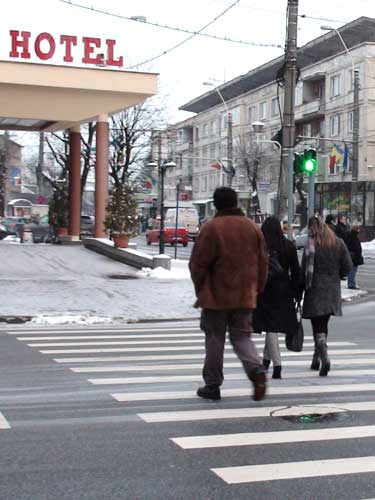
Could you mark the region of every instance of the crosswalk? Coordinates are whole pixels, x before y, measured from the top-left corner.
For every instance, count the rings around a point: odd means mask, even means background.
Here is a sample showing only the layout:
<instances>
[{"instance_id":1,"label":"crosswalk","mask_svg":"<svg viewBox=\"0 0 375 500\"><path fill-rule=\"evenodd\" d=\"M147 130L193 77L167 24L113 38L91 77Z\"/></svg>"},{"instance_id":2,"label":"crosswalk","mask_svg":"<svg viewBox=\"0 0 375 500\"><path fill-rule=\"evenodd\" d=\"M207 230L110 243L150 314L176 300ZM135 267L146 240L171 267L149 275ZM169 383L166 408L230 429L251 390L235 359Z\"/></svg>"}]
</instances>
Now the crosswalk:
<instances>
[{"instance_id":1,"label":"crosswalk","mask_svg":"<svg viewBox=\"0 0 375 500\"><path fill-rule=\"evenodd\" d=\"M354 444L362 440L375 439L375 426L365 420L365 425L353 425L352 419L322 420L316 428L301 420L285 421L289 417L302 417L310 414L325 416L368 415L375 410L375 348L367 346L363 348L353 341L341 340L336 336L329 344L329 351L332 358L332 371L327 378L321 378L308 369L313 351L313 339L307 334L303 353L291 353L282 348L283 366L283 380L270 381L266 400L258 404L251 401L251 388L239 362L228 344L225 350L225 382L222 389L222 401L214 402L201 400L196 397L196 389L202 382L201 374L204 355L204 338L197 321L171 323L85 327L14 327L7 330L8 334L28 348L39 351L41 355L50 357L60 368L85 378L87 384L102 388L125 411L135 413L140 425L155 426L155 431L166 426L169 444L183 453L202 453L202 464L208 472L228 485L274 481L375 473L375 456L353 454ZM327 456L327 448L322 458L309 456L308 449L303 459L259 462L258 446L273 447L276 457L285 457L281 452L283 445L295 447L299 444L328 443L343 443L347 448L339 455ZM232 463L233 455L226 453L231 449L247 451ZM10 424L0 412L0 429L10 429ZM255 342L260 351L265 338L255 335ZM203 453L211 449L216 450L217 455Z\"/></svg>"}]
</instances>

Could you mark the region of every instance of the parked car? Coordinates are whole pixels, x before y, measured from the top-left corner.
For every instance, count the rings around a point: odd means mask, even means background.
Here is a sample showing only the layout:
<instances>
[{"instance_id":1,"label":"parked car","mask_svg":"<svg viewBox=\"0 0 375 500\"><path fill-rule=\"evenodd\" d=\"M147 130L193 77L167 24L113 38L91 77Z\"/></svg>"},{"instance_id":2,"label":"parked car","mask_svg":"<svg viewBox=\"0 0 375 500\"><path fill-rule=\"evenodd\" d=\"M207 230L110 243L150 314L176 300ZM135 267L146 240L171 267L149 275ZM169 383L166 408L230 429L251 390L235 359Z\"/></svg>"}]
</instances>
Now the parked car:
<instances>
[{"instance_id":1,"label":"parked car","mask_svg":"<svg viewBox=\"0 0 375 500\"><path fill-rule=\"evenodd\" d=\"M2 223L6 228L6 229L10 235L14 235L18 237L22 237L22 234L24 226L27 221L26 218L22 217L11 216L7 216L2 219Z\"/></svg>"},{"instance_id":2,"label":"parked car","mask_svg":"<svg viewBox=\"0 0 375 500\"><path fill-rule=\"evenodd\" d=\"M31 238L32 242L37 243L49 243L53 241L53 231L48 221L48 216L46 215L39 218L41 219L36 219L25 224L24 229L24 241L26 233L31 233Z\"/></svg>"},{"instance_id":3,"label":"parked car","mask_svg":"<svg viewBox=\"0 0 375 500\"><path fill-rule=\"evenodd\" d=\"M176 228L174 224L167 222L166 221L164 231L164 242L172 245L180 243L185 247L188 245L189 237L187 228L183 226L178 226L176 234ZM146 230L146 240L148 245L159 242L160 230L160 220L156 220L151 229Z\"/></svg>"},{"instance_id":4,"label":"parked car","mask_svg":"<svg viewBox=\"0 0 375 500\"><path fill-rule=\"evenodd\" d=\"M94 217L87 215L82 214L81 217L81 236L93 236L94 234L94 228L95 226L94 221Z\"/></svg>"},{"instance_id":5,"label":"parked car","mask_svg":"<svg viewBox=\"0 0 375 500\"><path fill-rule=\"evenodd\" d=\"M8 232L6 228L3 224L0 224L0 240L1 240L8 236L9 233Z\"/></svg>"},{"instance_id":6,"label":"parked car","mask_svg":"<svg viewBox=\"0 0 375 500\"><path fill-rule=\"evenodd\" d=\"M297 249L303 249L307 243L308 235L307 227L304 227L295 237L295 242Z\"/></svg>"}]
</instances>

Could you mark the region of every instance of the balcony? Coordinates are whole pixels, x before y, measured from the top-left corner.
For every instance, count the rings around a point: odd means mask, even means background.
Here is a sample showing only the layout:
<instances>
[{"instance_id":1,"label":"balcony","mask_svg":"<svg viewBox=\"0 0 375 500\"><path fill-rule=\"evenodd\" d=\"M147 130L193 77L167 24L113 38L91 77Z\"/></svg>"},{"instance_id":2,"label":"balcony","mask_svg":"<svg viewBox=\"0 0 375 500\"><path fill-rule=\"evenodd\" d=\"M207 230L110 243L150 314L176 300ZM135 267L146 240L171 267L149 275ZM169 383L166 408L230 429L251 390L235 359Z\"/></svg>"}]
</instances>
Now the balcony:
<instances>
[{"instance_id":1,"label":"balcony","mask_svg":"<svg viewBox=\"0 0 375 500\"><path fill-rule=\"evenodd\" d=\"M314 100L304 103L295 107L295 121L305 121L309 120L313 118L323 117L325 113L325 103L323 99L318 98Z\"/></svg>"}]
</instances>

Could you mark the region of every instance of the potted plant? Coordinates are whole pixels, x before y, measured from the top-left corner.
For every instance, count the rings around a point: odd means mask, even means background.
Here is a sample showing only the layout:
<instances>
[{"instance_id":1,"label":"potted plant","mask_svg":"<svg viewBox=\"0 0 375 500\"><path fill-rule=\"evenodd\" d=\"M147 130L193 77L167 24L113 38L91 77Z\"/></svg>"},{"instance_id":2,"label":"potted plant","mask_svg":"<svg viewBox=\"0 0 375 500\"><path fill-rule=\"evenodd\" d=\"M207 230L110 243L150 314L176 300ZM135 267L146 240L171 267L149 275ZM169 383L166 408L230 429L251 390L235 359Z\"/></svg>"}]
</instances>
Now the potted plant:
<instances>
[{"instance_id":1,"label":"potted plant","mask_svg":"<svg viewBox=\"0 0 375 500\"><path fill-rule=\"evenodd\" d=\"M113 239L115 248L127 248L131 236L135 234L139 226L140 219L137 213L137 203L134 189L127 183L125 183L115 188L111 194L109 202L107 206L107 214L104 223L106 227L111 232Z\"/></svg>"},{"instance_id":2,"label":"potted plant","mask_svg":"<svg viewBox=\"0 0 375 500\"><path fill-rule=\"evenodd\" d=\"M49 224L53 226L55 231L55 235L57 236L68 235L69 219L69 197L67 189L65 186L58 186L55 190L49 205Z\"/></svg>"}]
</instances>

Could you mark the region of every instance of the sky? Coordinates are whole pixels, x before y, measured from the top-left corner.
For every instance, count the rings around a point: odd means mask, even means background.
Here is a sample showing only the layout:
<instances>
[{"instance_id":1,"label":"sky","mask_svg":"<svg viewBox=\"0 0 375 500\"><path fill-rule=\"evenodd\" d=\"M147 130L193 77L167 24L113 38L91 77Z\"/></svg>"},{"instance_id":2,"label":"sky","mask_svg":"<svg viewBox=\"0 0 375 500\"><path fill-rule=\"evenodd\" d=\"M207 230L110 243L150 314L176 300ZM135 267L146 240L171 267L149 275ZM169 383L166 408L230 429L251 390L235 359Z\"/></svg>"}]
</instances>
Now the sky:
<instances>
[{"instance_id":1,"label":"sky","mask_svg":"<svg viewBox=\"0 0 375 500\"><path fill-rule=\"evenodd\" d=\"M159 73L159 94L166 105L170 122L176 122L190 115L177 109L190 100L206 92L209 88L201 84L205 81L212 80L222 83L247 72L253 68L283 54L285 36L287 0L191 0L187 1L175 0L71 0L71 4L56 0L12 0L2 12L0 59L9 59L9 29L31 31L33 38L42 32L48 32L55 36L62 34L116 39L116 54L124 56L124 67L137 71L149 71ZM299 0L299 14L307 17L299 17L298 47L322 34L320 27L323 23L336 28L361 16L375 17L375 0L357 0L351 3L340 0ZM247 42L235 43L197 35L173 50L169 50L192 35L181 32L97 12L94 9L125 17L142 16L149 22L195 32L212 22L202 33ZM61 51L57 50L52 63L58 64L62 62ZM76 49L77 60L82 49L79 45ZM91 9L85 9L74 6L75 2ZM153 58L154 60L140 64ZM268 45L263 47L256 44Z\"/></svg>"}]
</instances>

